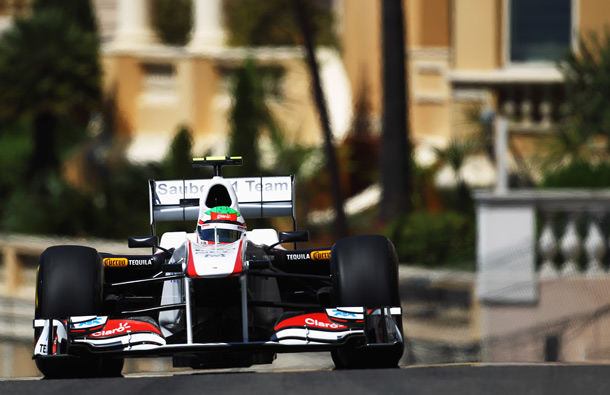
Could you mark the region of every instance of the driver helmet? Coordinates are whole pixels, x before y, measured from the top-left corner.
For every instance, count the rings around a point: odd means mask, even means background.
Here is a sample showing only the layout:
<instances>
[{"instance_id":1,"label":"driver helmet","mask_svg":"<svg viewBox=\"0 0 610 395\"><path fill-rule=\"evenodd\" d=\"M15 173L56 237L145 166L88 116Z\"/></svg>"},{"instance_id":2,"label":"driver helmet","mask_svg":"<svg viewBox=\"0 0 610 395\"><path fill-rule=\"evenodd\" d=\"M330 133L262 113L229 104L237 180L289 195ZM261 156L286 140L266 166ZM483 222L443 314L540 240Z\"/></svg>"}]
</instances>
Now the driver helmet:
<instances>
[{"instance_id":1,"label":"driver helmet","mask_svg":"<svg viewBox=\"0 0 610 395\"><path fill-rule=\"evenodd\" d=\"M244 218L238 211L227 206L217 206L205 212L199 219L197 224L196 233L197 242L201 244L221 244L232 243L242 238L246 231L246 224Z\"/></svg>"}]
</instances>

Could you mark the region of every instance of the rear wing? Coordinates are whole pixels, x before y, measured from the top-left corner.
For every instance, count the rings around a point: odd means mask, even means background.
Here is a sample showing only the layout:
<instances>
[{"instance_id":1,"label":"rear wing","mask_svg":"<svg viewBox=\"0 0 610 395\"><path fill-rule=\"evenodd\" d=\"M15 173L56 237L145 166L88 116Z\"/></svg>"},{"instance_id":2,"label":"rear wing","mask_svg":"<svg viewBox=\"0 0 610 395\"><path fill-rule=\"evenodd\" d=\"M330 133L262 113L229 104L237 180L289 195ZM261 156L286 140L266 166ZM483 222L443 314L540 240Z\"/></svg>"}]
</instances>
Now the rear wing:
<instances>
[{"instance_id":1,"label":"rear wing","mask_svg":"<svg viewBox=\"0 0 610 395\"><path fill-rule=\"evenodd\" d=\"M294 176L248 177L240 178L226 178L235 190L241 213L246 218L260 218L291 217L296 230L294 182ZM155 223L161 221L194 221L198 220L200 195L207 184L215 181L211 179L194 179L188 180L182 179L180 180L149 180L149 199L151 232L155 234Z\"/></svg>"}]
</instances>

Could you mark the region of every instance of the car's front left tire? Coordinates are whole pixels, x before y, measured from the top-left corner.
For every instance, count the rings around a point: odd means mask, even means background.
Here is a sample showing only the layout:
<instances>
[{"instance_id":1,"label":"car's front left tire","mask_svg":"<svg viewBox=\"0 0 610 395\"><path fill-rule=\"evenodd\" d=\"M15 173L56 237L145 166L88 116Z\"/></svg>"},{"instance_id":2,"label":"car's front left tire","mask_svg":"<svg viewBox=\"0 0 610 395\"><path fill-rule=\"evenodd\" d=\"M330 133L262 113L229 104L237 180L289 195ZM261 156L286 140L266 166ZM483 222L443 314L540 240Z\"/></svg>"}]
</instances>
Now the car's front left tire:
<instances>
[{"instance_id":1,"label":"car's front left tire","mask_svg":"<svg viewBox=\"0 0 610 395\"><path fill-rule=\"evenodd\" d=\"M103 307L103 268L102 259L95 249L81 246L54 246L44 251L40 258L37 274L35 319L66 319L73 316L101 315ZM38 356L36 360L36 364L41 373L48 378L119 376L124 362L120 359L105 360L100 358L72 357L58 358L54 356L50 357ZM41 329L37 329L35 334L37 339L41 334Z\"/></svg>"}]
</instances>

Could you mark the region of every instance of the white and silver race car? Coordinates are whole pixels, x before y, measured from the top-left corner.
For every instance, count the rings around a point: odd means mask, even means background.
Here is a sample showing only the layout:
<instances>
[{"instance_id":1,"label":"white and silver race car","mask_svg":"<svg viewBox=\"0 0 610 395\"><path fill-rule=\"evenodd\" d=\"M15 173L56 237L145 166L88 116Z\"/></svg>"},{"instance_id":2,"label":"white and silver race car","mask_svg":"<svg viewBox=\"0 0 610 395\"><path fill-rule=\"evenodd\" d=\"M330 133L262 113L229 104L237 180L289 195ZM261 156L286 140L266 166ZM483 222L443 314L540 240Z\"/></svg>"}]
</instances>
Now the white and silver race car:
<instances>
[{"instance_id":1,"label":"white and silver race car","mask_svg":"<svg viewBox=\"0 0 610 395\"><path fill-rule=\"evenodd\" d=\"M241 157L205 157L192 160L195 167L212 166L214 178L191 180L149 180L151 236L129 238L129 247L147 247L153 249L150 254L112 255L81 246L56 246L48 248L40 257L37 274L34 358L39 369L46 377L120 376L125 358L136 357L172 356L174 367L210 368L239 367L272 363L276 353L330 351L337 368L375 368L396 366L403 353L402 314L398 289L396 252L386 237L374 235L348 237L338 241L331 247L298 250L295 243L308 241L308 232L294 230L278 233L272 229L246 230L246 218L292 217L295 230L294 199L294 176L239 178L222 178L222 166L243 164ZM171 232L163 234L159 243L155 228L156 221L197 221L195 232ZM286 250L281 243L294 243L294 249Z\"/></svg>"}]
</instances>

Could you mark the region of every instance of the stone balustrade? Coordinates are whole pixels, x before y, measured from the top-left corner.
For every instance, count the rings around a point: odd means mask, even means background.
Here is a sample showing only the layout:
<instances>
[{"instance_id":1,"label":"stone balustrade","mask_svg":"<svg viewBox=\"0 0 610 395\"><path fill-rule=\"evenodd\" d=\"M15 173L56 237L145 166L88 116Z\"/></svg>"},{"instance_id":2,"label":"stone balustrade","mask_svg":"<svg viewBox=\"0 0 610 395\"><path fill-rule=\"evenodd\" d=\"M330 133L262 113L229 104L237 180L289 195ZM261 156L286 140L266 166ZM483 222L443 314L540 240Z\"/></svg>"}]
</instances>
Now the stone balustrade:
<instances>
[{"instance_id":1,"label":"stone balustrade","mask_svg":"<svg viewBox=\"0 0 610 395\"><path fill-rule=\"evenodd\" d=\"M492 91L497 99L497 112L509 121L509 130L516 133L551 132L560 119L565 107L565 94L563 85L559 83L541 83L514 83L498 84L491 86Z\"/></svg>"},{"instance_id":2,"label":"stone balustrade","mask_svg":"<svg viewBox=\"0 0 610 395\"><path fill-rule=\"evenodd\" d=\"M553 132L561 119L562 115L565 111L566 97L563 74L559 68L553 66L545 67L521 67L510 66L502 68L478 71L458 70L453 70L448 73L448 77L453 87L453 94L455 99L475 100L492 109L499 115L508 120L508 128L511 133L544 133Z\"/></svg>"},{"instance_id":3,"label":"stone balustrade","mask_svg":"<svg viewBox=\"0 0 610 395\"><path fill-rule=\"evenodd\" d=\"M501 194L486 192L476 192L478 237L477 244L477 296L481 301L509 303L536 303L538 299L538 286L540 281L571 276L594 278L609 275L604 259L608 257L608 236L610 232L610 190L519 190Z\"/></svg>"}]
</instances>

